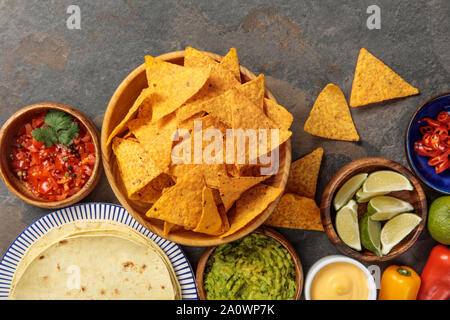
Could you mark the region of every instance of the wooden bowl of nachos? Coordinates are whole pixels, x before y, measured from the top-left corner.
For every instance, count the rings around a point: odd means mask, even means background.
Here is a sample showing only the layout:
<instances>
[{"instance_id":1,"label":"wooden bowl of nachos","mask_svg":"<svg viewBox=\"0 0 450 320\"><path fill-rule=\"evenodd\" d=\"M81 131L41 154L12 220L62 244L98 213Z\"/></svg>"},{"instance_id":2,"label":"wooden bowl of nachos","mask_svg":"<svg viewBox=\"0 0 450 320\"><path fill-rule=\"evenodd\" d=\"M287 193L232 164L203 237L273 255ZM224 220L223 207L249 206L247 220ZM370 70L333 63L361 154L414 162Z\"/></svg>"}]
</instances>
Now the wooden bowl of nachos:
<instances>
[{"instance_id":1,"label":"wooden bowl of nachos","mask_svg":"<svg viewBox=\"0 0 450 320\"><path fill-rule=\"evenodd\" d=\"M189 47L184 51L171 52L155 58L146 57L146 63L137 68L127 76L115 91L106 110L102 127L101 141L104 169L110 184L119 201L137 221L154 233L176 243L193 246L210 246L222 244L241 238L258 228L270 215L278 203L287 181L291 160L290 126L292 122L292 115L277 103L273 95L264 85L264 76L257 77L247 69L238 64L236 51L232 49L226 56L196 50ZM196 133L201 132L203 141L209 129L216 129L215 133L223 133L222 146L226 143L226 129L237 127L247 129L269 129L266 137L271 150L269 165L262 164L259 156L257 164L234 164L233 159L231 164L202 161L208 146L201 145L199 163L196 152ZM277 164L271 176L265 168L273 164ZM186 141L193 142L193 150L183 147ZM192 134L191 139L184 140L187 133ZM278 136L278 141L269 140L273 136ZM218 156L216 148L210 155ZM202 131L198 131L198 121L202 126ZM183 156L176 158L181 149ZM188 161L184 157L187 153L190 157Z\"/></svg>"}]
</instances>

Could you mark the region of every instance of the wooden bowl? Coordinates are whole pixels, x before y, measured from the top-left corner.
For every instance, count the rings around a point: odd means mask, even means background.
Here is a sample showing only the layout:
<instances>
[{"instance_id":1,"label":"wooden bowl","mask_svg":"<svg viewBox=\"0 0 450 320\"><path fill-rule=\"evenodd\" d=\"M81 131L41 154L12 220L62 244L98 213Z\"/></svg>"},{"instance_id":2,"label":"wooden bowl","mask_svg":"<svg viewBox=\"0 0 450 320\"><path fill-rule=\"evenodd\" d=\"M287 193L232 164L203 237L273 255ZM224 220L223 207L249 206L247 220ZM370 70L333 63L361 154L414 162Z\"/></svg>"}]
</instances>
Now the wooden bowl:
<instances>
[{"instance_id":1,"label":"wooden bowl","mask_svg":"<svg viewBox=\"0 0 450 320\"><path fill-rule=\"evenodd\" d=\"M299 300L301 296L303 288L304 277L303 272L302 265L298 255L293 247L283 235L274 230L264 226L262 226L254 231L254 233L262 234L272 238L282 244L284 248L286 248L290 254L293 260L296 273L296 280L297 288L294 296L294 300ZM199 295L201 300L207 300L203 285L204 277L204 273L207 261L217 246L216 246L205 249L198 263L196 271L196 282Z\"/></svg>"},{"instance_id":2,"label":"wooden bowl","mask_svg":"<svg viewBox=\"0 0 450 320\"><path fill-rule=\"evenodd\" d=\"M63 104L51 102L44 102L31 105L21 109L9 118L3 126L0 132L0 174L5 184L11 192L24 201L32 205L43 208L52 209L66 207L80 201L88 195L96 186L101 176L102 171L100 146L99 137L99 132L94 123L85 115L81 112L69 106ZM79 192L63 200L57 201L47 201L36 197L29 191L24 182L19 180L14 173L10 170L8 156L11 152L13 140L22 126L33 118L49 109L59 110L67 113L78 119L84 126L91 136L96 149L96 160L91 177L84 185Z\"/></svg>"},{"instance_id":3,"label":"wooden bowl","mask_svg":"<svg viewBox=\"0 0 450 320\"><path fill-rule=\"evenodd\" d=\"M262 213L236 233L222 239L217 236L211 236L186 230L176 231L164 237L163 228L163 221L155 219L149 219L145 217L146 211L150 208L148 204L128 199L126 190L122 181L111 145L106 145L107 139L114 128L119 124L142 90L147 87L147 82L144 63L127 76L115 91L108 105L104 118L101 135L101 142L103 161L106 175L114 193L120 202L137 221L151 231L159 236L183 245L194 246L211 246L226 243L240 238L255 230L268 218L279 202L281 195ZM272 187L284 188L287 182L291 161L291 143L289 138L280 148L280 167L278 173L269 180ZM169 52L156 58L183 66L185 51ZM254 74L241 65L241 77L243 83L256 78ZM217 61L221 60L222 56L216 54L204 52ZM265 96L276 102L276 99L266 87Z\"/></svg>"},{"instance_id":4,"label":"wooden bowl","mask_svg":"<svg viewBox=\"0 0 450 320\"><path fill-rule=\"evenodd\" d=\"M341 168L332 178L327 185L322 195L321 206L321 217L323 226L326 234L332 243L343 253L349 256L362 261L373 262L388 261L402 254L412 247L418 239L426 224L427 212L427 202L425 194L420 184L414 175L408 169L396 162L383 158L364 158L352 162ZM408 178L414 187L414 191L405 191L393 192L388 194L400 199L411 203L414 208L414 212L422 218L421 223L404 239L391 250L389 254L380 258L373 253L365 249L359 252L347 246L339 237L334 226L336 212L332 206L332 202L335 194L345 182L355 175L361 173L370 173L379 170L390 170L398 172L402 174ZM367 203L358 204L358 216L360 220L367 210Z\"/></svg>"}]
</instances>

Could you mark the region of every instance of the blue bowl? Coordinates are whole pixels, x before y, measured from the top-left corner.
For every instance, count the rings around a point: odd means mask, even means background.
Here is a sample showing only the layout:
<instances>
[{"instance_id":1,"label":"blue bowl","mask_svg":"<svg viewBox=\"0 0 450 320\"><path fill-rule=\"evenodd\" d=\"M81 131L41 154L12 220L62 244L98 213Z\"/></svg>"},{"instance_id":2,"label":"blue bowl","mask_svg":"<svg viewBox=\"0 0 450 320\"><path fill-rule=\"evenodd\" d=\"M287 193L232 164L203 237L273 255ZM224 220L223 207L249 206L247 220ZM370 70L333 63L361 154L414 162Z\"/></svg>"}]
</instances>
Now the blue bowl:
<instances>
[{"instance_id":1,"label":"blue bowl","mask_svg":"<svg viewBox=\"0 0 450 320\"><path fill-rule=\"evenodd\" d=\"M450 194L450 169L448 169L438 175L435 171L434 167L429 166L428 163L429 158L417 154L414 150L414 143L417 141L422 139L422 135L420 132L420 127L425 126L427 123L419 123L419 120L428 117L436 119L440 111L445 110L450 113L450 92L448 92L429 99L418 108L411 118L407 128L405 140L405 146L408 162L415 174L424 184L437 191L444 194Z\"/></svg>"}]
</instances>

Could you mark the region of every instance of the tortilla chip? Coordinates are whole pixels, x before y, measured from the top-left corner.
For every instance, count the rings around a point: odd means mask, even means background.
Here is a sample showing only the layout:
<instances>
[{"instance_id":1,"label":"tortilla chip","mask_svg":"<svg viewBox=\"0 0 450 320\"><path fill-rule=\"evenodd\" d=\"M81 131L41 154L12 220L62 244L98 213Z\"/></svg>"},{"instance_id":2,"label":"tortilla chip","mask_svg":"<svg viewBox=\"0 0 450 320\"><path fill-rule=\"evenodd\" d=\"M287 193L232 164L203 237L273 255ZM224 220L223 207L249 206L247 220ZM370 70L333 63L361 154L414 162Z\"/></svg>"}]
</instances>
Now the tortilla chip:
<instances>
[{"instance_id":1,"label":"tortilla chip","mask_svg":"<svg viewBox=\"0 0 450 320\"><path fill-rule=\"evenodd\" d=\"M299 159L291 164L290 171L286 187L286 192L294 193L298 195L314 199L316 191L316 186L322 159L323 155L323 148L318 148L312 152L304 157Z\"/></svg>"},{"instance_id":2,"label":"tortilla chip","mask_svg":"<svg viewBox=\"0 0 450 320\"><path fill-rule=\"evenodd\" d=\"M184 176L177 180L176 184L173 186L164 190L162 195L146 213L146 217L159 219L164 221L183 226L188 230L195 229L200 220L202 212L202 197L203 189L206 185L202 173L201 168L195 167Z\"/></svg>"},{"instance_id":3,"label":"tortilla chip","mask_svg":"<svg viewBox=\"0 0 450 320\"><path fill-rule=\"evenodd\" d=\"M269 178L271 176L253 177L229 177L225 175L221 175L219 178L219 182L220 184L218 188L219 190L221 199L224 205L225 211L228 211L237 199L239 199L244 192L252 187Z\"/></svg>"},{"instance_id":4,"label":"tortilla chip","mask_svg":"<svg viewBox=\"0 0 450 320\"><path fill-rule=\"evenodd\" d=\"M137 192L145 187L154 179L160 175L161 171L156 165L148 153L140 144L136 142L115 137L112 144L112 148L116 158L119 170L129 198L133 198Z\"/></svg>"},{"instance_id":5,"label":"tortilla chip","mask_svg":"<svg viewBox=\"0 0 450 320\"><path fill-rule=\"evenodd\" d=\"M146 56L146 71L149 88L151 89L153 94L152 99L152 120L155 121L160 119L176 110L184 103L197 93L205 84L210 76L211 72L211 68L202 68L184 67L156 59L150 56Z\"/></svg>"},{"instance_id":6,"label":"tortilla chip","mask_svg":"<svg viewBox=\"0 0 450 320\"><path fill-rule=\"evenodd\" d=\"M199 222L197 226L193 231L202 233L210 235L218 235L223 233L222 224L222 219L219 212L215 202L213 194L211 189L205 186L202 193L202 214Z\"/></svg>"},{"instance_id":7,"label":"tortilla chip","mask_svg":"<svg viewBox=\"0 0 450 320\"><path fill-rule=\"evenodd\" d=\"M146 119L139 118L131 121L128 124L130 131L135 135L142 146L148 153L154 162L160 167L161 171L165 171L168 167L171 161L172 142L172 136L176 129L176 121L175 116L170 116L155 123Z\"/></svg>"},{"instance_id":8,"label":"tortilla chip","mask_svg":"<svg viewBox=\"0 0 450 320\"><path fill-rule=\"evenodd\" d=\"M225 210L223 203L221 199L219 190L217 189L211 188L214 199L216 205L222 220L222 231L224 232L228 231L230 227L228 219L227 213Z\"/></svg>"},{"instance_id":9,"label":"tortilla chip","mask_svg":"<svg viewBox=\"0 0 450 320\"><path fill-rule=\"evenodd\" d=\"M220 63L221 66L233 73L233 74L239 82L241 82L241 78L240 67L237 52L235 48L231 48L230 50Z\"/></svg>"},{"instance_id":10,"label":"tortilla chip","mask_svg":"<svg viewBox=\"0 0 450 320\"><path fill-rule=\"evenodd\" d=\"M241 85L236 87L237 91L244 96L256 106L262 110L263 109L265 89L264 75L262 74L254 79Z\"/></svg>"},{"instance_id":11,"label":"tortilla chip","mask_svg":"<svg viewBox=\"0 0 450 320\"><path fill-rule=\"evenodd\" d=\"M194 116L178 124L178 128L182 128L187 130L191 132L193 132L194 128L194 122L196 121L201 122L202 128L204 130L210 128L214 128L220 130L225 134L226 132L227 126L222 122L212 115L207 115L203 116Z\"/></svg>"},{"instance_id":12,"label":"tortilla chip","mask_svg":"<svg viewBox=\"0 0 450 320\"><path fill-rule=\"evenodd\" d=\"M164 236L167 236L175 226L176 225L168 222L164 222L164 226L163 231Z\"/></svg>"},{"instance_id":13,"label":"tortilla chip","mask_svg":"<svg viewBox=\"0 0 450 320\"><path fill-rule=\"evenodd\" d=\"M292 133L286 130L279 130L278 133L278 144L272 144L272 129L278 129L276 124L265 115L262 109L258 108L253 104L244 96L236 94L231 97L233 98L231 106L232 125L233 129L237 130L242 129L242 130L255 129L258 136L258 150L256 157L258 158L270 152L289 139ZM251 155L248 138L246 138L245 151L245 162L241 164L242 160L235 158L235 162L239 168L240 166L245 165L256 159L255 157ZM267 136L265 137L259 134L258 129L267 129ZM237 151L239 147L237 144L237 139L235 139L235 151ZM266 142L267 146L263 147L266 144L261 144L260 141ZM237 152L235 152L235 157L237 156ZM264 137L264 140L260 140Z\"/></svg>"},{"instance_id":14,"label":"tortilla chip","mask_svg":"<svg viewBox=\"0 0 450 320\"><path fill-rule=\"evenodd\" d=\"M320 210L313 199L308 198L289 193L285 193L282 197L277 207L265 223L267 225L277 227L323 231L320 215Z\"/></svg>"},{"instance_id":15,"label":"tortilla chip","mask_svg":"<svg viewBox=\"0 0 450 320\"><path fill-rule=\"evenodd\" d=\"M321 137L331 139L349 141L359 141L359 136L353 122L347 102L340 88L333 84L328 84L319 95L304 126L305 132Z\"/></svg>"},{"instance_id":16,"label":"tortilla chip","mask_svg":"<svg viewBox=\"0 0 450 320\"><path fill-rule=\"evenodd\" d=\"M208 55L202 52L191 47L186 47L185 51L184 66L189 67L211 67L220 64Z\"/></svg>"},{"instance_id":17,"label":"tortilla chip","mask_svg":"<svg viewBox=\"0 0 450 320\"><path fill-rule=\"evenodd\" d=\"M147 88L142 90L140 94L136 100L133 105L129 110L127 114L119 124L114 128L109 137L107 141L107 145L109 145L114 137L123 132L124 132L127 127L127 123L135 116L140 107L151 105L151 89Z\"/></svg>"},{"instance_id":18,"label":"tortilla chip","mask_svg":"<svg viewBox=\"0 0 450 320\"><path fill-rule=\"evenodd\" d=\"M364 48L361 48L358 59L352 89L350 101L350 106L356 107L392 99L405 97L418 94L419 90L408 83L391 69Z\"/></svg>"},{"instance_id":19,"label":"tortilla chip","mask_svg":"<svg viewBox=\"0 0 450 320\"><path fill-rule=\"evenodd\" d=\"M226 170L224 164L180 164L178 165L174 165L170 167L170 174L177 179L181 178L194 167L200 167L202 171L207 186L211 188L218 188L220 184L219 178L223 175L225 176L227 175Z\"/></svg>"},{"instance_id":20,"label":"tortilla chip","mask_svg":"<svg viewBox=\"0 0 450 320\"><path fill-rule=\"evenodd\" d=\"M283 107L272 100L264 98L264 111L268 118L272 120L276 124L279 129L287 130L291 127L293 120L293 115Z\"/></svg>"},{"instance_id":21,"label":"tortilla chip","mask_svg":"<svg viewBox=\"0 0 450 320\"><path fill-rule=\"evenodd\" d=\"M209 79L202 89L184 104L181 108L177 110L177 121L180 122L189 118L198 113L202 111L202 104L207 101L221 95L232 88L240 84L236 79L233 74L219 65L212 67Z\"/></svg>"},{"instance_id":22,"label":"tortilla chip","mask_svg":"<svg viewBox=\"0 0 450 320\"><path fill-rule=\"evenodd\" d=\"M236 203L236 210L229 215L230 229L219 237L223 238L226 237L237 232L249 223L266 209L270 204L276 200L283 190L282 188L276 188L263 184L258 184L243 194L241 198Z\"/></svg>"}]
</instances>

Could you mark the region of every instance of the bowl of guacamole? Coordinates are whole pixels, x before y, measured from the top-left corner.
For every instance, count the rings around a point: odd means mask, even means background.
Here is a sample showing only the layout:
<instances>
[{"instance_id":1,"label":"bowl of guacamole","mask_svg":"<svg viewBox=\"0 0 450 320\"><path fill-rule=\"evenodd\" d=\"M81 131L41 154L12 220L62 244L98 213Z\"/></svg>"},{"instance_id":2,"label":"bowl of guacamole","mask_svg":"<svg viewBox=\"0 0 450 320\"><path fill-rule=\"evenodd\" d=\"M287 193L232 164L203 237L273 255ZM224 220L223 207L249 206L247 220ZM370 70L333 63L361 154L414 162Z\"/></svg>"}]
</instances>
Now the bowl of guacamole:
<instances>
[{"instance_id":1,"label":"bowl of guacamole","mask_svg":"<svg viewBox=\"0 0 450 320\"><path fill-rule=\"evenodd\" d=\"M300 261L293 248L282 235L264 226L251 234L236 241L210 248L205 251L197 269L197 280L199 288L200 298L208 300L288 300L299 299L301 292L303 276Z\"/></svg>"}]
</instances>

